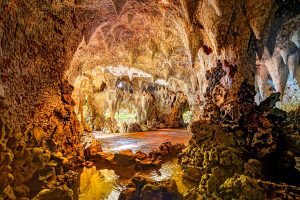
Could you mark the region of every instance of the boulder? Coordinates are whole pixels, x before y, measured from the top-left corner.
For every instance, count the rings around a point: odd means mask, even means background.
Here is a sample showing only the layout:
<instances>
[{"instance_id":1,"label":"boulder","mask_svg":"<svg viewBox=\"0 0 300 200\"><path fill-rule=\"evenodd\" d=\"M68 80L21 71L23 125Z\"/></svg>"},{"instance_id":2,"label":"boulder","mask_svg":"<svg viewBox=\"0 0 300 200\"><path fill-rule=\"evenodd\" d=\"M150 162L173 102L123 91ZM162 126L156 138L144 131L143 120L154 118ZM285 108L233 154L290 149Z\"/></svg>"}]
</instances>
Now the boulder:
<instances>
[{"instance_id":1,"label":"boulder","mask_svg":"<svg viewBox=\"0 0 300 200\"><path fill-rule=\"evenodd\" d=\"M178 191L177 186L174 180L165 180L158 182L152 180L146 177L139 175L135 175L131 180L131 181L121 193L119 200L137 200L141 199L146 200L154 200L152 199L159 200L179 200L183 199L183 197Z\"/></svg>"}]
</instances>

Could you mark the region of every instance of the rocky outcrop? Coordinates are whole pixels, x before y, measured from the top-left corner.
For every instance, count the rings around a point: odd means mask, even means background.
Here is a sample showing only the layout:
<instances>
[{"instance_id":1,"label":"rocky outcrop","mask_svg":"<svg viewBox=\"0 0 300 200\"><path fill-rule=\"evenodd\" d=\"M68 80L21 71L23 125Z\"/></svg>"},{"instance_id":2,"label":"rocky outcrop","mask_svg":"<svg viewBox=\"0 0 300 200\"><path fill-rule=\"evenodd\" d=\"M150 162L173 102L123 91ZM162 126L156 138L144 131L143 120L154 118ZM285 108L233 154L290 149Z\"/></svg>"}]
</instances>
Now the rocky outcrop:
<instances>
[{"instance_id":1,"label":"rocky outcrop","mask_svg":"<svg viewBox=\"0 0 300 200\"><path fill-rule=\"evenodd\" d=\"M24 133L15 131L2 121L0 127L2 131L1 140L1 156L2 160L1 165L1 171L4 175L0 177L2 181L1 191L6 198L7 196L7 190L10 189L10 194L18 198L22 198L32 197L37 194L39 190L44 189L37 199L46 194L55 193L57 192L47 189L66 184L70 174L66 173L69 167L79 165L84 159L84 154L82 145L80 140L83 129L76 117L73 106L74 102L71 97L73 87L69 85L67 81L63 81L60 89L61 99L61 106L56 108L49 117L50 125L42 127L32 127ZM71 183L76 179L76 175L68 181Z\"/></svg>"},{"instance_id":2,"label":"rocky outcrop","mask_svg":"<svg viewBox=\"0 0 300 200\"><path fill-rule=\"evenodd\" d=\"M248 107L241 108L238 104L236 110L247 109L240 114L235 112L221 113L218 120L206 121L208 120L197 121L190 124L189 128L193 135L188 147L182 153L181 163L184 169L186 178L194 181L199 182L199 187L196 191L192 191L186 198L193 199L194 193L207 198L222 198L229 199L242 196L249 198L261 199L270 198L278 195L286 195L292 197L299 197L298 189L295 187L291 193L288 192L280 194L280 187L293 187L278 184L277 182L281 181L291 184L299 184L296 180L300 174L295 168L294 156L299 155L299 151L296 146L299 134L298 130L286 122L286 113L278 108L274 108L275 104L279 99L280 93L274 93L258 106L245 102ZM239 100L247 99L254 99L254 93L249 92L249 87L241 86ZM258 179L275 181L275 183L261 181ZM249 186L252 190L251 194L248 194ZM233 114L237 114L236 118ZM238 174L242 176L236 176Z\"/></svg>"},{"instance_id":3,"label":"rocky outcrop","mask_svg":"<svg viewBox=\"0 0 300 200\"><path fill-rule=\"evenodd\" d=\"M259 107L254 104L255 78L256 73L260 94L259 103L268 96L268 90L280 92L282 100L289 75L299 82L299 0L287 1L220 1L183 1L155 0L131 1L91 0L69 1L5 0L0 3L0 115L1 121L0 154L0 196L6 198L33 197L42 190L41 198L45 193L50 194L57 191L49 186L70 167L84 161L84 150L79 141L83 130L92 131L85 121L82 102L88 98L90 120L100 129L106 126L102 122L106 104L111 113L108 129L112 132L117 132L114 114L120 105L116 83L126 80L125 86L120 86L125 97L124 105L130 98L137 109L139 122L156 119L157 123L169 126L180 126L182 110L187 101L205 122L201 121L198 125L191 125L191 130L196 133L189 151L184 154L183 159L189 168L199 161L187 158L194 155L206 164L207 176L199 177L203 183L203 188L209 196L221 183L215 184L215 177L219 170L224 179L233 175L228 166L239 172L247 164L247 174L259 174L248 169L250 165L261 166L256 162L251 162L247 159L255 159L261 163L262 171L269 168L267 163L279 166L262 175L280 180L278 171L290 173L293 163L293 158L297 148L298 128L284 125L285 113L269 104ZM77 118L71 96L73 89L72 83L83 94L76 98L81 122ZM153 106L152 98L149 94L157 84L166 87L165 91L157 90L157 96L162 105ZM38 187L24 186L38 181ZM294 172L285 176L292 181ZM99 109L92 103L93 99L99 103ZM215 158L214 150L220 153L221 157ZM285 161L285 165L278 164L278 158ZM126 73L117 76L121 70L125 68ZM100 98L102 93L106 93L108 98ZM266 83L270 83L268 88L260 86ZM214 173L211 166L219 167ZM203 169L191 169L198 173ZM216 131L221 135L215 135L210 132ZM60 193L69 191L59 188ZM210 142L215 149L209 149ZM88 154L94 154L92 147ZM209 132L202 131L204 126ZM129 97L134 92L138 95ZM222 144L219 140L227 141ZM292 144L293 150L289 149ZM229 136L225 137L227 131Z\"/></svg>"},{"instance_id":4,"label":"rocky outcrop","mask_svg":"<svg viewBox=\"0 0 300 200\"><path fill-rule=\"evenodd\" d=\"M136 169L144 169L156 167L160 166L164 160L173 156L175 156L180 153L184 147L184 145L182 144L178 144L172 145L170 142L166 142L161 145L158 149L152 151L147 154L140 151L133 153L132 150L124 150L114 154L115 153L103 152L99 152L90 159L93 160L98 163L103 163L113 165L128 167L128 166L132 167Z\"/></svg>"},{"instance_id":5,"label":"rocky outcrop","mask_svg":"<svg viewBox=\"0 0 300 200\"><path fill-rule=\"evenodd\" d=\"M172 92L167 89L161 88L156 91L155 96L155 100L154 104L155 108L155 112L153 113L156 117L156 121L157 121L165 127L179 127L183 126L183 117L182 117L184 109L187 103L187 99L186 94L185 96L183 92L178 92L176 93Z\"/></svg>"},{"instance_id":6,"label":"rocky outcrop","mask_svg":"<svg viewBox=\"0 0 300 200\"><path fill-rule=\"evenodd\" d=\"M182 195L179 193L176 184L174 180L165 180L158 182L152 180L148 178L144 177L140 175L135 175L131 180L131 181L121 193L119 200L137 200L142 199L149 200L154 199L161 200L165 199L172 200L179 200L183 199Z\"/></svg>"},{"instance_id":7,"label":"rocky outcrop","mask_svg":"<svg viewBox=\"0 0 300 200\"><path fill-rule=\"evenodd\" d=\"M287 198L288 199L295 199L299 198L299 192L300 192L298 187L292 186L285 184L278 184L271 182L267 181L263 181L259 179L255 179L248 176L242 175L237 175L232 178L227 179L220 187L219 190L210 198L217 199L223 199L227 200L236 198L251 199L283 199ZM184 197L188 200L191 200L201 198L201 194L197 190L193 190L188 194Z\"/></svg>"}]
</instances>

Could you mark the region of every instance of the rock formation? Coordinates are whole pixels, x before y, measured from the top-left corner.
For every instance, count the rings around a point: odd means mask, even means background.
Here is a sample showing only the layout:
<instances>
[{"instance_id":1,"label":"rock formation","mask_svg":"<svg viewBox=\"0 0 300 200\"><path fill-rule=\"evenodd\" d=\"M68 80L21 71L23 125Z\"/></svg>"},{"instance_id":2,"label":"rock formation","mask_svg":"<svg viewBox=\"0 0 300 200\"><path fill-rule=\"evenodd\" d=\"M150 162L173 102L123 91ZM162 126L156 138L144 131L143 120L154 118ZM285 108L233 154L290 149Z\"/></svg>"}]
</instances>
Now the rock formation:
<instances>
[{"instance_id":1,"label":"rock formation","mask_svg":"<svg viewBox=\"0 0 300 200\"><path fill-rule=\"evenodd\" d=\"M119 200L136 200L143 199L147 200L156 199L163 199L178 200L183 199L182 195L179 193L176 184L174 180L173 181L169 180L159 182L159 183L154 181L140 175L136 175L131 179L131 183L129 183L126 189L122 191L121 196L120 194Z\"/></svg>"},{"instance_id":2,"label":"rock formation","mask_svg":"<svg viewBox=\"0 0 300 200\"><path fill-rule=\"evenodd\" d=\"M182 164L186 171L187 178L200 182L198 188L189 194L191 199L200 194L212 198L235 198L253 190L249 198L256 199L279 197L299 198L299 189L290 185L297 185L294 157L299 154L299 103L300 65L299 53L300 45L300 0L294 0L230 1L212 0L51 0L47 1L31 0L3 0L0 5L0 198L9 199L31 198L36 199L53 198L72 199L73 194L69 188L77 177L70 169L81 164L85 159L101 149L96 143L86 150L81 142L82 133L94 130L106 130L110 132L148 130L165 127L177 127L182 125L182 114L186 106L194 113L190 128L194 136L182 157ZM137 115L134 123L120 126L114 116L123 108ZM289 113L274 107L277 100L282 101L276 105Z\"/></svg>"}]
</instances>

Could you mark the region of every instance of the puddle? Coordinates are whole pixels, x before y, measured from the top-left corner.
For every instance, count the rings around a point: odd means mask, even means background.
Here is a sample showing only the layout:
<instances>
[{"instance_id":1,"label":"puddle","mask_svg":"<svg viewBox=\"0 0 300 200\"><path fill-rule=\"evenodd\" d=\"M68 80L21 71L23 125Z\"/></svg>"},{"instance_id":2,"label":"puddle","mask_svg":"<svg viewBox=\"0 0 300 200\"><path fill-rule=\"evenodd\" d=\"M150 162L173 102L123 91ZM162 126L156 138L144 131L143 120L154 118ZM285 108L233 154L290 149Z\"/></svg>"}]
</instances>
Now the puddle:
<instances>
[{"instance_id":1,"label":"puddle","mask_svg":"<svg viewBox=\"0 0 300 200\"><path fill-rule=\"evenodd\" d=\"M111 194L116 182L117 178L113 170L102 169L97 171L95 166L91 168L84 168L82 174L81 172L80 181L80 185L79 189L80 193L78 198L81 200L87 200L85 199L94 200L103 200Z\"/></svg>"},{"instance_id":2,"label":"puddle","mask_svg":"<svg viewBox=\"0 0 300 200\"><path fill-rule=\"evenodd\" d=\"M89 199L90 200L118 200L119 196L121 192L129 182L132 176L139 171L130 171L130 169L125 168L119 169L96 169L96 166L90 168L84 168L81 174L80 179L80 183L78 199L83 200ZM191 189L197 185L183 180L183 172L181 167L178 163L178 158L173 159L169 160L162 164L161 168L157 169L152 169L145 171L139 172L141 175L146 176L156 181L160 181L164 179L174 179L177 185L179 192L184 195ZM119 172L122 171L122 173Z\"/></svg>"},{"instance_id":3,"label":"puddle","mask_svg":"<svg viewBox=\"0 0 300 200\"><path fill-rule=\"evenodd\" d=\"M75 199L84 200L118 200L121 192L129 182L132 177L137 173L150 178L156 181L160 181L164 179L174 179L177 185L179 192L184 195L191 189L197 185L183 180L183 172L177 158L173 158L164 162L160 168L138 171L132 168L127 168L121 166L98 164L91 168L83 168L80 177L80 185L75 196ZM96 138L100 140L102 144L102 148L104 152L117 152L121 150L130 149L134 152L140 151L148 153L157 148L163 143L168 141L174 144L182 143L187 145L192 135L185 129L163 129L155 131L134 133L113 134L109 134L101 132L94 132Z\"/></svg>"}]
</instances>

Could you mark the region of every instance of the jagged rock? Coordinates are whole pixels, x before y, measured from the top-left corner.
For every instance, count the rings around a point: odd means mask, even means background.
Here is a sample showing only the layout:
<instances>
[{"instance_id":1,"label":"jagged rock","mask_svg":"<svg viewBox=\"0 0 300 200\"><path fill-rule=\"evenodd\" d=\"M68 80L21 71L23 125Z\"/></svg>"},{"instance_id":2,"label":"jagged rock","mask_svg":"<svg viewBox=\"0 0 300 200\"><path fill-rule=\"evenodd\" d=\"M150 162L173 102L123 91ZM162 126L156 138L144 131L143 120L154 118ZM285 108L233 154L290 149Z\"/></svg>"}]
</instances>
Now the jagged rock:
<instances>
[{"instance_id":1,"label":"jagged rock","mask_svg":"<svg viewBox=\"0 0 300 200\"><path fill-rule=\"evenodd\" d=\"M254 135L252 143L252 147L256 150L259 157L264 157L268 155L269 154L276 152L278 147L277 144L278 133L274 133L272 129L262 130L264 129L259 129L257 133Z\"/></svg>"},{"instance_id":2,"label":"jagged rock","mask_svg":"<svg viewBox=\"0 0 300 200\"><path fill-rule=\"evenodd\" d=\"M73 191L66 186L64 185L65 186L61 186L51 189L44 189L39 192L33 199L34 200L50 200L59 199L72 200L73 198Z\"/></svg>"},{"instance_id":3,"label":"jagged rock","mask_svg":"<svg viewBox=\"0 0 300 200\"><path fill-rule=\"evenodd\" d=\"M36 143L40 143L41 139L43 138L45 134L43 130L44 129L39 128L41 127L37 127L33 129L33 136L34 136L36 141L38 142Z\"/></svg>"},{"instance_id":4,"label":"jagged rock","mask_svg":"<svg viewBox=\"0 0 300 200\"><path fill-rule=\"evenodd\" d=\"M142 160L146 158L147 158L147 154L140 151L139 151L135 153L135 157L140 160Z\"/></svg>"},{"instance_id":5,"label":"jagged rock","mask_svg":"<svg viewBox=\"0 0 300 200\"><path fill-rule=\"evenodd\" d=\"M253 87L255 83L255 64L264 66L267 71L261 79L268 85L260 92L280 91L283 99L289 73L299 79L299 67L295 66L299 49L299 1L222 1L218 0L204 1L128 1L104 0L100 2L83 0L75 1L47 1L27 0L9 1L1 1L0 8L1 15L0 26L0 98L1 132L3 128L1 119L11 130L0 137L1 173L1 189L7 189L6 195L14 198L12 194L15 185L9 186L13 178L21 183L33 181L33 174L55 167L51 160L55 160L61 174L68 167L78 165L84 160L84 151L80 141L82 132L89 129L87 121L94 122L97 114L103 117L107 108L110 112L110 118L106 124L100 124L98 128L116 132L120 131L113 116L121 106L136 110L139 125L155 118L159 127L177 127L182 125L182 113L187 103L195 110L203 106L210 110L206 117L208 133L201 132L195 134L182 158L182 162L194 166L204 165L203 180L208 193L213 193L220 183L214 184L218 177L210 171L215 167L219 167L223 174L221 180L241 171L237 158L245 162L259 153L265 168L267 157L272 157L270 164L279 163L277 159L294 158L294 152L289 153L289 144L293 144L292 150L297 151L290 138L297 139L296 134L285 133L285 113L273 108L278 97L274 95L258 107L253 104ZM90 99L88 110L92 110L91 117L83 112L83 101ZM164 146L162 151L153 152L153 157L158 161L160 156L166 152ZM276 149L277 157L268 155L274 153L273 142L281 144ZM78 108L74 106L71 94L74 95ZM126 72L116 77L120 69ZM270 138L270 143L262 137ZM119 101L125 95L124 102ZM213 106L204 106L216 102ZM101 99L101 94L108 97ZM236 130L243 130L238 135ZM248 184L253 182L243 179ZM201 137L210 134L209 138ZM296 89L292 94L298 94ZM255 194L251 196L261 198ZM31 132L36 128L40 130Z\"/></svg>"},{"instance_id":6,"label":"jagged rock","mask_svg":"<svg viewBox=\"0 0 300 200\"><path fill-rule=\"evenodd\" d=\"M151 167L157 167L161 165L163 159L179 154L183 150L184 146L183 144L179 144L173 145L169 142L166 142L161 145L158 149L154 150L147 154L140 151L133 153L132 150L123 150L117 153L115 153L97 152L97 153L94 159L98 162L103 162L109 164L116 165L120 165L128 167L132 167L135 169L143 169Z\"/></svg>"},{"instance_id":7,"label":"jagged rock","mask_svg":"<svg viewBox=\"0 0 300 200\"><path fill-rule=\"evenodd\" d=\"M237 123L240 119L242 115L242 113L240 111L240 106L238 102L232 102L228 104L226 104L220 109L221 117L222 115L221 119L223 122L230 123Z\"/></svg>"},{"instance_id":8,"label":"jagged rock","mask_svg":"<svg viewBox=\"0 0 300 200\"><path fill-rule=\"evenodd\" d=\"M200 181L199 187L203 190L207 192L212 193L215 188L219 187L222 183L224 181L235 173L241 171L244 163L242 158L243 150L237 146L238 142L237 141L243 139L239 139L232 133L228 133L222 128L218 125L211 124L207 123L199 122L194 125L197 129L191 129L193 132L193 137L190 143L189 149L185 149L182 153L181 163L185 173L185 175L188 179L196 181ZM208 172L213 172L213 175L212 175Z\"/></svg>"},{"instance_id":9,"label":"jagged rock","mask_svg":"<svg viewBox=\"0 0 300 200\"><path fill-rule=\"evenodd\" d=\"M225 193L220 192L229 180L234 180L234 174L244 174L253 178L266 178L275 177L283 181L288 179L294 183L292 178L284 178L285 176L292 177L298 177L298 173L295 170L294 152L299 152L296 146L297 142L291 142L292 138L297 139L294 127L286 125L286 113L278 108L273 108L280 95L280 94L274 94L261 104L259 109L250 101L245 103L248 105L247 111L240 114L234 124L231 117L227 119L223 116L227 114L221 110L222 123L218 124L209 123L206 121L200 121L191 123L189 129L193 134L189 147L182 152L181 162L184 169L185 175L188 179L195 181L200 181L199 187L196 191L192 191L187 195L187 199L192 199L197 197L198 195L207 198L221 198L230 199L235 197L227 197ZM251 195L255 195L250 198L264 199L265 197L256 184ZM231 129L223 124L225 121L233 123ZM246 162L243 158L247 158L248 156L253 157ZM253 97L253 93L249 93L249 98ZM241 104L236 103L237 110ZM287 149L293 149L293 152ZM230 106L236 105L231 103Z\"/></svg>"},{"instance_id":10,"label":"jagged rock","mask_svg":"<svg viewBox=\"0 0 300 200\"><path fill-rule=\"evenodd\" d=\"M19 198L19 199L24 198L28 198L30 194L30 188L25 185L19 185L20 186L16 186L14 189L15 196Z\"/></svg>"},{"instance_id":11,"label":"jagged rock","mask_svg":"<svg viewBox=\"0 0 300 200\"><path fill-rule=\"evenodd\" d=\"M95 157L97 153L98 152L102 152L101 143L97 140L96 140L94 135L90 133L85 133L81 138L81 142L85 149L84 151L85 157L89 159Z\"/></svg>"},{"instance_id":12,"label":"jagged rock","mask_svg":"<svg viewBox=\"0 0 300 200\"><path fill-rule=\"evenodd\" d=\"M227 179L226 181L220 188L219 195L224 199L242 198L247 199L265 199L282 198L295 199L299 198L299 188L291 186L284 184L277 184L269 182L258 180L260 179L253 179L249 177L243 175Z\"/></svg>"},{"instance_id":13,"label":"jagged rock","mask_svg":"<svg viewBox=\"0 0 300 200\"><path fill-rule=\"evenodd\" d=\"M267 111L271 109L275 106L276 102L278 102L280 99L280 95L282 95L278 92L276 93L272 93L267 99L260 103L259 107L257 108L262 111Z\"/></svg>"},{"instance_id":14,"label":"jagged rock","mask_svg":"<svg viewBox=\"0 0 300 200\"><path fill-rule=\"evenodd\" d=\"M183 199L182 195L179 193L176 184L174 180L166 180L158 182L156 182L140 175L137 175L132 178L130 183L127 186L121 193L119 200L135 200L142 199L149 200L153 199L162 200L164 199L177 200Z\"/></svg>"},{"instance_id":15,"label":"jagged rock","mask_svg":"<svg viewBox=\"0 0 300 200\"><path fill-rule=\"evenodd\" d=\"M20 158L14 159L12 165L14 179L18 180L18 183L24 183L32 178L33 174L39 170L44 168L48 163L50 161L51 155L49 151L45 149L36 147L34 148L30 148L25 150L24 153L24 157Z\"/></svg>"},{"instance_id":16,"label":"jagged rock","mask_svg":"<svg viewBox=\"0 0 300 200\"><path fill-rule=\"evenodd\" d=\"M252 178L262 178L262 164L259 160L253 159L249 159L244 165L244 174Z\"/></svg>"},{"instance_id":17,"label":"jagged rock","mask_svg":"<svg viewBox=\"0 0 300 200\"><path fill-rule=\"evenodd\" d=\"M195 121L190 124L188 128L190 132L192 132L195 136L196 140L203 140L212 136L213 131L204 131L207 130L215 128L213 126L205 125L208 123L205 121Z\"/></svg>"},{"instance_id":18,"label":"jagged rock","mask_svg":"<svg viewBox=\"0 0 300 200\"><path fill-rule=\"evenodd\" d=\"M1 177L1 183L0 188L2 193L5 189L7 187L13 182L14 178L12 174L10 173L4 172L2 172L0 173Z\"/></svg>"},{"instance_id":19,"label":"jagged rock","mask_svg":"<svg viewBox=\"0 0 300 200\"><path fill-rule=\"evenodd\" d=\"M209 100L211 99L212 94L211 94L216 85L218 85L219 84L222 77L226 74L222 67L222 64L220 60L218 60L216 67L211 70L206 72L205 76L208 81L208 85L206 91L205 97Z\"/></svg>"},{"instance_id":20,"label":"jagged rock","mask_svg":"<svg viewBox=\"0 0 300 200\"><path fill-rule=\"evenodd\" d=\"M203 109L202 118L208 120L212 121L216 121L220 120L220 108L214 104L210 103L209 103L207 104L203 107Z\"/></svg>"},{"instance_id":21,"label":"jagged rock","mask_svg":"<svg viewBox=\"0 0 300 200\"><path fill-rule=\"evenodd\" d=\"M268 113L268 117L267 115L268 119L269 119L274 123L281 123L285 121L287 117L287 116L286 112L282 110L277 108L275 108L271 109Z\"/></svg>"},{"instance_id":22,"label":"jagged rock","mask_svg":"<svg viewBox=\"0 0 300 200\"><path fill-rule=\"evenodd\" d=\"M135 161L135 156L131 150L124 150L122 151L118 152L120 153L115 154L115 158L116 162L124 165L126 164L127 165L133 164L131 163Z\"/></svg>"},{"instance_id":23,"label":"jagged rock","mask_svg":"<svg viewBox=\"0 0 300 200\"><path fill-rule=\"evenodd\" d=\"M239 89L238 96L238 101L242 103L246 102L253 103L254 101L255 93L256 95L255 87L254 85L247 83L249 82L245 80L242 84Z\"/></svg>"},{"instance_id":24,"label":"jagged rock","mask_svg":"<svg viewBox=\"0 0 300 200\"><path fill-rule=\"evenodd\" d=\"M62 185L66 184L69 188L70 187L74 185L74 183L78 182L79 175L77 174L79 173L70 170L68 171L64 174L60 175L58 175L56 181L57 181L56 185L59 186L57 185Z\"/></svg>"},{"instance_id":25,"label":"jagged rock","mask_svg":"<svg viewBox=\"0 0 300 200\"><path fill-rule=\"evenodd\" d=\"M110 163L115 163L114 160L114 156L116 156L112 153L98 152L97 152L96 156L96 160L101 161L107 162Z\"/></svg>"},{"instance_id":26,"label":"jagged rock","mask_svg":"<svg viewBox=\"0 0 300 200\"><path fill-rule=\"evenodd\" d=\"M3 195L5 199L16 200L17 199L15 195L12 187L10 186L9 186L5 188L3 192Z\"/></svg>"},{"instance_id":27,"label":"jagged rock","mask_svg":"<svg viewBox=\"0 0 300 200\"><path fill-rule=\"evenodd\" d=\"M138 132L142 131L142 130L139 124L137 123L130 123L132 124L128 124L127 131L128 132Z\"/></svg>"}]
</instances>

